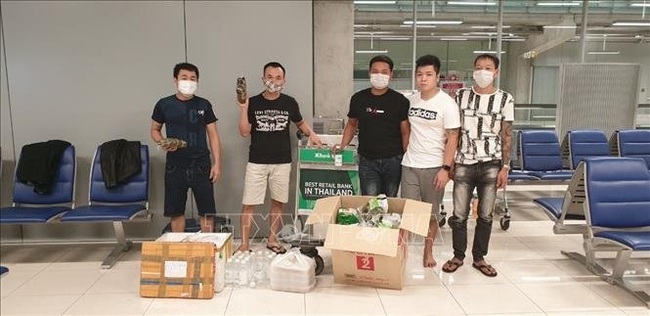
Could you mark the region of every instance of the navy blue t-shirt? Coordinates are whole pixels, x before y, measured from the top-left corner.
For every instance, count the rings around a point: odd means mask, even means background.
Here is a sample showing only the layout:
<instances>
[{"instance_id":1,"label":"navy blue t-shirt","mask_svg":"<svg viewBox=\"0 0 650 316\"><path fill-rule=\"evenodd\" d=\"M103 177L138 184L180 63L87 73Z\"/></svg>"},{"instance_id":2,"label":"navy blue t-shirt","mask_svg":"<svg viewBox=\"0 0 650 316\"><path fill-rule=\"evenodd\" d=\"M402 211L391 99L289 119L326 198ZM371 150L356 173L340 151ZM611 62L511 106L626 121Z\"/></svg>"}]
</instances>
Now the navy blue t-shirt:
<instances>
[{"instance_id":1,"label":"navy blue t-shirt","mask_svg":"<svg viewBox=\"0 0 650 316\"><path fill-rule=\"evenodd\" d=\"M249 98L248 120L251 125L251 142L249 154L249 162L261 164L274 164L291 163L290 122L298 123L303 120L300 112L298 103L293 97L283 94L274 100L267 100L261 94Z\"/></svg>"},{"instance_id":2,"label":"navy blue t-shirt","mask_svg":"<svg viewBox=\"0 0 650 316\"><path fill-rule=\"evenodd\" d=\"M167 153L167 163L182 167L187 167L194 163L201 161L210 160L210 154L207 142L206 125L217 121L210 102L203 98L196 96L187 101L183 101L177 98L175 94L161 99L156 104L152 115L152 119L157 122L165 125L166 135L167 138L176 138L187 141L188 146L175 151Z\"/></svg>"}]
</instances>

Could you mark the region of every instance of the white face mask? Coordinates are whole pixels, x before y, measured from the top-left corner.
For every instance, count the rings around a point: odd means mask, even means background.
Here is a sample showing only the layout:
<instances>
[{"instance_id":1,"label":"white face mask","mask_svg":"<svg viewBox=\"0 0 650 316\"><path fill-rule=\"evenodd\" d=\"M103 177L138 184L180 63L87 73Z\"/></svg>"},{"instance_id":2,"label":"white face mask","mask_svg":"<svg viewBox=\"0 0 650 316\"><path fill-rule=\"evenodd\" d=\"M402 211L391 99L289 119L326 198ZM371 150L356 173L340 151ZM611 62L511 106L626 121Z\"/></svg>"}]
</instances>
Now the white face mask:
<instances>
[{"instance_id":1,"label":"white face mask","mask_svg":"<svg viewBox=\"0 0 650 316\"><path fill-rule=\"evenodd\" d=\"M388 85L390 80L390 76L389 75L381 74L370 74L370 82L373 88L380 90L385 89Z\"/></svg>"},{"instance_id":2,"label":"white face mask","mask_svg":"<svg viewBox=\"0 0 650 316\"><path fill-rule=\"evenodd\" d=\"M188 96L192 96L197 89L198 85L197 86L197 82L188 80L181 80L179 81L178 82L178 91L182 94Z\"/></svg>"},{"instance_id":3,"label":"white face mask","mask_svg":"<svg viewBox=\"0 0 650 316\"><path fill-rule=\"evenodd\" d=\"M473 73L473 78L477 85L482 88L486 88L488 86L493 82L494 78L494 72L493 72L486 70L475 70Z\"/></svg>"}]
</instances>

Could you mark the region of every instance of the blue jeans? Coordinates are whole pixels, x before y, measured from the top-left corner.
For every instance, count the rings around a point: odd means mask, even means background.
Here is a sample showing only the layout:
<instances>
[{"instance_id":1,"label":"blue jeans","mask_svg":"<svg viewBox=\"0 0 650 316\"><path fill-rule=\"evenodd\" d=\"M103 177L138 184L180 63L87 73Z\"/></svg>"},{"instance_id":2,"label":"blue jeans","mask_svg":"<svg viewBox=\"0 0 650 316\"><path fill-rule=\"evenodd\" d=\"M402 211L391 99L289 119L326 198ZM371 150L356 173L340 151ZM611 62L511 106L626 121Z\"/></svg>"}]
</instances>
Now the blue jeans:
<instances>
[{"instance_id":1,"label":"blue jeans","mask_svg":"<svg viewBox=\"0 0 650 316\"><path fill-rule=\"evenodd\" d=\"M401 176L401 163L403 155L400 154L392 157L373 159L367 159L359 154L359 174L361 193L363 195L376 196L382 193L390 197L396 197L398 192Z\"/></svg>"},{"instance_id":2,"label":"blue jeans","mask_svg":"<svg viewBox=\"0 0 650 316\"><path fill-rule=\"evenodd\" d=\"M482 162L470 165L457 164L454 175L453 200L454 209L453 216L449 219L449 223L452 228L452 233L454 256L460 259L464 259L467 246L467 222L470 210L470 205L473 194L474 188L477 188L478 198L478 216L476 225L472 249L473 261L481 261L487 253L491 234L493 211L497 192L496 185L497 175L501 168L501 160L496 161Z\"/></svg>"}]
</instances>

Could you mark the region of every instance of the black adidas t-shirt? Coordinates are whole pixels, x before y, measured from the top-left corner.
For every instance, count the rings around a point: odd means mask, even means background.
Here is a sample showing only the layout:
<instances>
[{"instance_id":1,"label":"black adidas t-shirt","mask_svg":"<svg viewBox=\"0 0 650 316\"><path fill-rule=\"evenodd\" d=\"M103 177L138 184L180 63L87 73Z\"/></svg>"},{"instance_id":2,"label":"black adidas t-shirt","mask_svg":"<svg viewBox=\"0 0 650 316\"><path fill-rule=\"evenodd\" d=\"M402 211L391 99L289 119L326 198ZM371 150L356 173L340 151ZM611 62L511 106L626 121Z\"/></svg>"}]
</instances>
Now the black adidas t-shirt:
<instances>
[{"instance_id":1,"label":"black adidas t-shirt","mask_svg":"<svg viewBox=\"0 0 650 316\"><path fill-rule=\"evenodd\" d=\"M283 94L274 100L268 100L260 94L249 98L248 116L248 120L251 125L251 141L249 155L249 162L261 164L278 164L291 162L290 122L296 123L303 120L299 109L299 105L293 97Z\"/></svg>"},{"instance_id":2,"label":"black adidas t-shirt","mask_svg":"<svg viewBox=\"0 0 650 316\"><path fill-rule=\"evenodd\" d=\"M217 121L210 102L202 97L195 96L185 102L173 95L159 100L156 104L152 115L152 119L161 124L165 124L166 138L176 138L187 141L188 146L172 152L167 152L167 163L182 167L186 167L198 161L210 161L210 154L207 143L206 125Z\"/></svg>"},{"instance_id":3,"label":"black adidas t-shirt","mask_svg":"<svg viewBox=\"0 0 650 316\"><path fill-rule=\"evenodd\" d=\"M351 98L348 117L358 119L358 140L359 144L358 151L361 156L370 159L385 158L395 156L403 153L401 130L400 126L401 122L408 119L409 101L405 96L394 90L390 89L382 95L373 95L370 88L355 93Z\"/></svg>"}]
</instances>

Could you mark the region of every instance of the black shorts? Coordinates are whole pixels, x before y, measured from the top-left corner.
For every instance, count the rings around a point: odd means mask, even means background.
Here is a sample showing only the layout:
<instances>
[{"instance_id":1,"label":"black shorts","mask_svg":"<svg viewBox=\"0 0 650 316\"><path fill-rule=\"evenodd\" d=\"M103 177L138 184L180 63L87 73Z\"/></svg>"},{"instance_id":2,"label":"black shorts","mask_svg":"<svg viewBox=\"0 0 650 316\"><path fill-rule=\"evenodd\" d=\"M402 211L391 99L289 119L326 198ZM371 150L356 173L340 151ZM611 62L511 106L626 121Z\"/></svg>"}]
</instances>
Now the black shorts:
<instances>
[{"instance_id":1,"label":"black shorts","mask_svg":"<svg viewBox=\"0 0 650 316\"><path fill-rule=\"evenodd\" d=\"M164 217L175 217L184 215L188 189L192 189L193 194L196 202L199 215L214 214L216 213L213 185L209 177L211 167L210 160L203 162L199 162L186 167L177 166L173 164L167 163L165 169L165 192Z\"/></svg>"}]
</instances>

